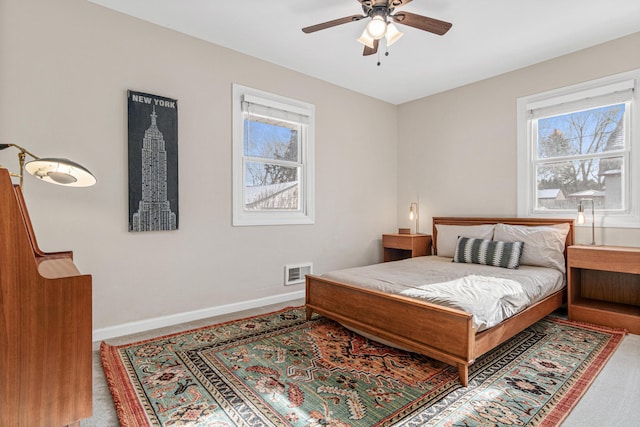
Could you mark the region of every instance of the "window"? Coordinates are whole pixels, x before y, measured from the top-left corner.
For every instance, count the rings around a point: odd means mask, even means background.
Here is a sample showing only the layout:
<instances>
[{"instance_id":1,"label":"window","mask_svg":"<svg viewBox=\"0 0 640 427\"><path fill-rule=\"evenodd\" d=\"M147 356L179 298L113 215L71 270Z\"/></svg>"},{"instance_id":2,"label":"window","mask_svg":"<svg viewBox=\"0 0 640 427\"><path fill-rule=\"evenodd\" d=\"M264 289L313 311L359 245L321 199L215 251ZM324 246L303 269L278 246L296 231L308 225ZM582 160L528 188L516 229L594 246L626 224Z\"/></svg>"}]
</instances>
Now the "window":
<instances>
[{"instance_id":1,"label":"window","mask_svg":"<svg viewBox=\"0 0 640 427\"><path fill-rule=\"evenodd\" d=\"M233 84L233 225L314 224L314 195L313 191L314 175L314 105L267 93L262 91Z\"/></svg>"},{"instance_id":2,"label":"window","mask_svg":"<svg viewBox=\"0 0 640 427\"><path fill-rule=\"evenodd\" d=\"M640 155L640 141L636 134L640 129L640 122L636 105L637 93L635 89L640 73L636 71L554 91L518 99L518 215L523 216L574 216L579 200L592 199L601 226L640 226Z\"/></svg>"}]
</instances>

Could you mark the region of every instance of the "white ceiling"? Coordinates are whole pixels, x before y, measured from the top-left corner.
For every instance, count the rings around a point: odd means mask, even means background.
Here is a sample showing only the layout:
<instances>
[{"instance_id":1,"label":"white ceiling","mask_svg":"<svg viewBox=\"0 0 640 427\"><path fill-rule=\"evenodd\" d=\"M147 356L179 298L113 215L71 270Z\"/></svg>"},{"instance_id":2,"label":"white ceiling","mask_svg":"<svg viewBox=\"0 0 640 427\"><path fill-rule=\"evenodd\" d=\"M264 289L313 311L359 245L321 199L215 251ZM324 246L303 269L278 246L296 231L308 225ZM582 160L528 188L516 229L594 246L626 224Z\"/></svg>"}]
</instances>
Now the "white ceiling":
<instances>
[{"instance_id":1,"label":"white ceiling","mask_svg":"<svg viewBox=\"0 0 640 427\"><path fill-rule=\"evenodd\" d=\"M406 11L454 23L452 29L442 37L406 26L396 25L406 35L389 49L389 57L384 56L384 48L379 49L381 65L377 67L378 55L362 57L363 46L356 42L368 20L349 23L310 34L304 34L300 28L331 20L361 13L360 2L352 0L89 0L96 3L162 26L226 47L394 104L399 104L513 70L636 32L640 31L640 0L414 0L396 11ZM636 52L621 52L621 55L640 55Z\"/></svg>"}]
</instances>

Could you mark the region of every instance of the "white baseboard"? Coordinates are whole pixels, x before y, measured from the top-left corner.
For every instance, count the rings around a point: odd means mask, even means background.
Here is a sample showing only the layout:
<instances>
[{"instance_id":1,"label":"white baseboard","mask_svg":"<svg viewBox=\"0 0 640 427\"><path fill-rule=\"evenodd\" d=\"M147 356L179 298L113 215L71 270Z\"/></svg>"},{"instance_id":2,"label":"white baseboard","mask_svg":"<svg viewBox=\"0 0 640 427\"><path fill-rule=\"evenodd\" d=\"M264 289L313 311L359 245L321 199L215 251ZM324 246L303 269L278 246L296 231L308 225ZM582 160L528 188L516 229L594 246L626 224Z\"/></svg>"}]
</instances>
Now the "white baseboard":
<instances>
[{"instance_id":1,"label":"white baseboard","mask_svg":"<svg viewBox=\"0 0 640 427\"><path fill-rule=\"evenodd\" d=\"M207 318L261 307L273 304L304 298L305 290L295 292L235 303L221 306L217 306L199 310L160 317L98 329L93 330L93 342L98 342L103 340L165 327Z\"/></svg>"}]
</instances>

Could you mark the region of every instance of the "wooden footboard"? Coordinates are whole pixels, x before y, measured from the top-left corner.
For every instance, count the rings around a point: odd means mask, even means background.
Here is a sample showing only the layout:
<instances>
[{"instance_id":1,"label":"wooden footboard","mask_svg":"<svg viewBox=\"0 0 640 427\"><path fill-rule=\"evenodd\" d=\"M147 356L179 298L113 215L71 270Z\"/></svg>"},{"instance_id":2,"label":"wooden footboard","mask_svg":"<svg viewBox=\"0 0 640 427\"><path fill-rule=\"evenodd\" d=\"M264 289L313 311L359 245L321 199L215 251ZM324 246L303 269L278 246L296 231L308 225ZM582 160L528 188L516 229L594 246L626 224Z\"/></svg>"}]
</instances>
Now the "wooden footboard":
<instances>
[{"instance_id":1,"label":"wooden footboard","mask_svg":"<svg viewBox=\"0 0 640 427\"><path fill-rule=\"evenodd\" d=\"M352 286L313 275L306 275L306 315L309 320L314 312L334 320L355 331L370 335L382 341L386 341L392 345L416 352L457 367L461 383L465 388L468 384L468 369L475 359L499 345L563 305L565 291L561 290L530 307L526 310L489 329L476 334L473 324L471 314L410 298Z\"/></svg>"},{"instance_id":2,"label":"wooden footboard","mask_svg":"<svg viewBox=\"0 0 640 427\"><path fill-rule=\"evenodd\" d=\"M457 367L462 385L468 386L468 368L478 357L499 345L561 306L565 298L565 290L558 291L516 315L489 329L476 334L471 314L419 300L357 287L308 274L306 281L306 301L307 319L315 312L364 334L369 334L377 339L408 350L416 352ZM462 226L502 223L525 226L541 226L566 223L570 226L564 248L573 244L574 228L572 219L528 218L509 218L433 217L433 235L434 249L437 248L437 224Z\"/></svg>"},{"instance_id":3,"label":"wooden footboard","mask_svg":"<svg viewBox=\"0 0 640 427\"><path fill-rule=\"evenodd\" d=\"M474 359L475 332L471 314L405 297L351 286L308 274L306 281L306 307L308 319L314 311L358 331L369 334L398 346L458 367L462 384L467 386L468 366Z\"/></svg>"}]
</instances>

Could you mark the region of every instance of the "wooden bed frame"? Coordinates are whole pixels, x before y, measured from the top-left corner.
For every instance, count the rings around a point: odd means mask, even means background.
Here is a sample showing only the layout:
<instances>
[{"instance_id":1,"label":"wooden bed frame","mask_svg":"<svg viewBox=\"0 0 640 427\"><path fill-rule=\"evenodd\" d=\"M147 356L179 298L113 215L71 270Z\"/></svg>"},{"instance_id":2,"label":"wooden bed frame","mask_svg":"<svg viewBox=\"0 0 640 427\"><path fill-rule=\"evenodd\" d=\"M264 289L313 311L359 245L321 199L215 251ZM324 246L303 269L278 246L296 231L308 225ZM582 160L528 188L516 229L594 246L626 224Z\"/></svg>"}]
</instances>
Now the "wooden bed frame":
<instances>
[{"instance_id":1,"label":"wooden bed frame","mask_svg":"<svg viewBox=\"0 0 640 427\"><path fill-rule=\"evenodd\" d=\"M476 334L471 314L461 311L398 295L388 294L378 291L359 288L313 275L306 275L306 315L308 320L314 312L354 329L401 347L458 367L460 380L463 386L468 386L468 367L480 356L499 345L560 307L565 301L566 289L557 292L493 327ZM435 254L437 254L437 225L474 225L502 223L516 225L537 226L567 223L571 226L565 243L565 260L567 247L573 244L574 226L572 219L500 218L433 217L433 241Z\"/></svg>"}]
</instances>

